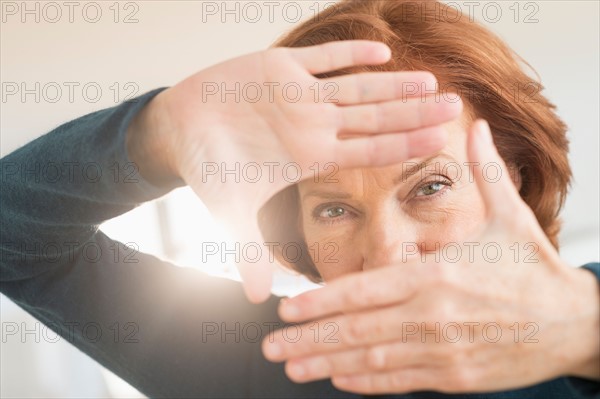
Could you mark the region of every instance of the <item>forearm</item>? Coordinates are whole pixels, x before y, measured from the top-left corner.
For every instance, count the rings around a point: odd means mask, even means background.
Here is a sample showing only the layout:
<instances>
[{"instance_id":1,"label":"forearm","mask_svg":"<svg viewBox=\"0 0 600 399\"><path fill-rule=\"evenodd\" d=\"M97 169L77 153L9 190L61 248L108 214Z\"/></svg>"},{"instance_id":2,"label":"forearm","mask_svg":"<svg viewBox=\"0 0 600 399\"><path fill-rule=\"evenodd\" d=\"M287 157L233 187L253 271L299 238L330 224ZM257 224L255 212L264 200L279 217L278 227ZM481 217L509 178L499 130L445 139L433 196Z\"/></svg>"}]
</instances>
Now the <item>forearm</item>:
<instances>
[{"instance_id":1,"label":"forearm","mask_svg":"<svg viewBox=\"0 0 600 399\"><path fill-rule=\"evenodd\" d=\"M157 187L147 182L139 175L137 165L129 159L125 144L127 128L132 119L159 90L155 90L128 103L89 114L62 125L6 156L0 160L2 187L1 215L2 221L0 229L1 247L2 281L9 281L27 278L44 272L45 268L54 267L65 261L85 242L96 233L99 224L128 211L140 204L158 197L169 191L169 187ZM52 258L53 262L39 262L40 258L53 253L45 250L59 250L63 256L57 260Z\"/></svg>"},{"instance_id":2,"label":"forearm","mask_svg":"<svg viewBox=\"0 0 600 399\"><path fill-rule=\"evenodd\" d=\"M98 230L100 223L168 192L173 186L152 184L137 173L137 167L128 154L126 142L131 121L157 92L151 92L134 102L89 114L61 126L0 160L2 183L1 213L0 291L62 337L149 396L156 397L232 397L262 389L275 378L281 383L273 396L282 397L290 390L281 366L268 363L260 357L260 338L271 329L280 327L276 312L277 299L273 298L264 306L253 306L246 301L240 283L207 276L195 270L178 267L115 242ZM145 147L144 140L130 141L130 148ZM260 328L245 340L246 326ZM230 379L244 382L239 384L227 384ZM222 339L221 328L230 333ZM246 362L256 365L250 370ZM145 131L137 130L142 138Z\"/></svg>"}]
</instances>

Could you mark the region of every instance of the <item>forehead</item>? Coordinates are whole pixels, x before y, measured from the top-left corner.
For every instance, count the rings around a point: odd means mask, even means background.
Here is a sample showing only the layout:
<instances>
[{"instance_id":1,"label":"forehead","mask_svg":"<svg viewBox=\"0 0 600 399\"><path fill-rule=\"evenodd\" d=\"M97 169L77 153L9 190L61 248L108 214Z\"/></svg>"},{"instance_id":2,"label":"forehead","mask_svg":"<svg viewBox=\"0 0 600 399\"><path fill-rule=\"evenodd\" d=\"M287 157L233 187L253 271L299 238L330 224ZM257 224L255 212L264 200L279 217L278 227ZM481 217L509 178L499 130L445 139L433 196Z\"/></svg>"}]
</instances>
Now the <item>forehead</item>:
<instances>
[{"instance_id":1,"label":"forehead","mask_svg":"<svg viewBox=\"0 0 600 399\"><path fill-rule=\"evenodd\" d=\"M373 168L360 168L337 170L335 174L331 174L331 169L325 172L322 179L308 179L301 181L298 185L301 196L308 191L316 188L323 189L339 189L343 187L350 190L357 185L365 185L367 180L376 186L385 187L399 183L398 178L418 165L429 160L428 163L443 163L452 161L456 161L462 164L466 160L466 124L464 114L461 118L442 125L448 132L448 140L446 145L441 151L421 157L410 159L404 162L383 167ZM327 180L324 176L328 176Z\"/></svg>"}]
</instances>

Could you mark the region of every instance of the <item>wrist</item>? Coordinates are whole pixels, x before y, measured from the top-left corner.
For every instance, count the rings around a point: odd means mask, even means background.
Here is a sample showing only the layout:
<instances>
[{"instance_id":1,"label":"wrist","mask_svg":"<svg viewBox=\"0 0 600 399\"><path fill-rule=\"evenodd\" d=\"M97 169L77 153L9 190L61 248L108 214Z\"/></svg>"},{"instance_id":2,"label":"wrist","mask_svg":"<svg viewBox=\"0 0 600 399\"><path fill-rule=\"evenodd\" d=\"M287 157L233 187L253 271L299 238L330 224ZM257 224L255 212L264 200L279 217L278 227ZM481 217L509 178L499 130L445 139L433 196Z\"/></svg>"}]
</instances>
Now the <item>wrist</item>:
<instances>
[{"instance_id":1,"label":"wrist","mask_svg":"<svg viewBox=\"0 0 600 399\"><path fill-rule=\"evenodd\" d=\"M574 335L569 335L569 340L575 344L577 348L575 353L579 353L573 366L569 371L568 375L587 379L600 380L600 285L597 278L590 271L580 268L573 269L576 284L575 286L577 294L581 299L580 306L576 310L581 316L580 322L572 327Z\"/></svg>"},{"instance_id":2,"label":"wrist","mask_svg":"<svg viewBox=\"0 0 600 399\"><path fill-rule=\"evenodd\" d=\"M126 136L126 146L129 158L137 167L142 177L155 186L173 188L184 185L173 163L173 147L171 143L171 139L174 133L169 122L168 113L165 102L166 89L157 95L137 113L129 125Z\"/></svg>"}]
</instances>

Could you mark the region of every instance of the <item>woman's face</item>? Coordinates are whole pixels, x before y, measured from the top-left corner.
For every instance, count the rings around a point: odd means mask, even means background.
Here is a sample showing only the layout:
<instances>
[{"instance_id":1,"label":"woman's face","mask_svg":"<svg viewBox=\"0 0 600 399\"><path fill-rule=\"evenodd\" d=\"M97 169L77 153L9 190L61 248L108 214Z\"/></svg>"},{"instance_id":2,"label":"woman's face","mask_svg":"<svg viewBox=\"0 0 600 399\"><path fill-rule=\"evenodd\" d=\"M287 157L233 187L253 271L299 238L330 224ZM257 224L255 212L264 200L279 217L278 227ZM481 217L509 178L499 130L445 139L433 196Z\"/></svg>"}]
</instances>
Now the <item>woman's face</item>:
<instances>
[{"instance_id":1,"label":"woman's face","mask_svg":"<svg viewBox=\"0 0 600 399\"><path fill-rule=\"evenodd\" d=\"M326 176L299 182L299 190L301 209L301 218L306 242L314 262L325 282L344 274L394 264L398 265L416 257L421 259L421 253L432 251L452 242L461 243L467 240L471 232L484 220L483 202L468 166L464 119L445 124L449 134L447 146L441 151L429 157L418 158L399 164L381 168L371 168L340 170L328 179L338 182L323 181Z\"/></svg>"}]
</instances>

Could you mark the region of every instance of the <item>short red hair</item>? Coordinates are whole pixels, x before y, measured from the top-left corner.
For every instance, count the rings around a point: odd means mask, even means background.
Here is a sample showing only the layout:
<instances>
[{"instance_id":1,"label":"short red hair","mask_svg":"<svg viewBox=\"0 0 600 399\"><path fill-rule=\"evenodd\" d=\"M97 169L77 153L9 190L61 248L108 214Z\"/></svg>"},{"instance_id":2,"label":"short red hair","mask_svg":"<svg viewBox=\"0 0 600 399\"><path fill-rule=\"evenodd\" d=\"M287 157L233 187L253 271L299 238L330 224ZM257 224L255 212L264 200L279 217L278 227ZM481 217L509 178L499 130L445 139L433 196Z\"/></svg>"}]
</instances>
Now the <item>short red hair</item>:
<instances>
[{"instance_id":1,"label":"short red hair","mask_svg":"<svg viewBox=\"0 0 600 399\"><path fill-rule=\"evenodd\" d=\"M351 68L316 76L322 78L363 71L429 70L436 76L441 89L447 88L460 94L471 120L477 117L486 119L490 125L495 143L503 160L518 171L521 182L520 195L533 211L540 225L554 246L558 247L559 220L558 215L566 196L571 177L568 155L567 127L555 112L555 106L541 94L542 84L533 80L521 69L518 60L529 66L494 34L456 9L436 1L376 0L345 0L328 8L301 24L278 40L274 47L304 47L332 41L361 39L379 41L387 44L392 50L392 59L384 65ZM273 197L260 212L259 221L266 241L297 242L303 250L303 256L289 265L314 281L319 281L320 277L308 253L298 221L298 214L290 213L290 209L299 209L297 187L292 186ZM277 257L285 262L281 253L276 253Z\"/></svg>"}]
</instances>

